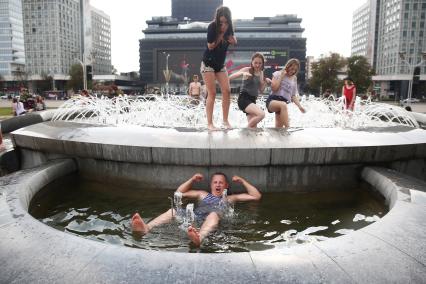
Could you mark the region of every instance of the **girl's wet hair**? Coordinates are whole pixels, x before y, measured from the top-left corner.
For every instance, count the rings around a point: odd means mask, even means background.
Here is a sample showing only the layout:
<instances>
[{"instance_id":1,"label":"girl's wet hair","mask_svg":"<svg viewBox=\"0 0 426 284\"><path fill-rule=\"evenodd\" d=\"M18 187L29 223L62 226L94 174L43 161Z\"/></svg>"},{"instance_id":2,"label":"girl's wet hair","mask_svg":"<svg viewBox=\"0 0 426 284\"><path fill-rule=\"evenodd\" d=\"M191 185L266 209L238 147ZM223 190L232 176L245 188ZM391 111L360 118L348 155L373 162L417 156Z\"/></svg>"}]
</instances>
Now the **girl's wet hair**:
<instances>
[{"instance_id":1,"label":"girl's wet hair","mask_svg":"<svg viewBox=\"0 0 426 284\"><path fill-rule=\"evenodd\" d=\"M264 66L265 60L263 54L262 54L258 52L257 52L253 54L251 60L251 64L250 62L251 68L250 66L249 73L252 75L254 75L254 68L252 64L253 64L253 60L256 58L260 58L262 61L262 66L261 70L264 70Z\"/></svg>"},{"instance_id":2,"label":"girl's wet hair","mask_svg":"<svg viewBox=\"0 0 426 284\"><path fill-rule=\"evenodd\" d=\"M231 12L229 8L225 6L221 6L217 8L215 13L214 20L216 27L216 37L217 39L220 31L219 26L220 28L220 17L224 16L226 19L228 23L228 30L232 32L231 33L232 35L234 30L233 26Z\"/></svg>"},{"instance_id":3,"label":"girl's wet hair","mask_svg":"<svg viewBox=\"0 0 426 284\"><path fill-rule=\"evenodd\" d=\"M294 64L296 64L298 68L296 73L295 74L295 75L299 72L300 68L300 62L299 60L295 58L290 58L292 59L289 59L284 67L284 70L288 71L287 70L288 68Z\"/></svg>"}]
</instances>

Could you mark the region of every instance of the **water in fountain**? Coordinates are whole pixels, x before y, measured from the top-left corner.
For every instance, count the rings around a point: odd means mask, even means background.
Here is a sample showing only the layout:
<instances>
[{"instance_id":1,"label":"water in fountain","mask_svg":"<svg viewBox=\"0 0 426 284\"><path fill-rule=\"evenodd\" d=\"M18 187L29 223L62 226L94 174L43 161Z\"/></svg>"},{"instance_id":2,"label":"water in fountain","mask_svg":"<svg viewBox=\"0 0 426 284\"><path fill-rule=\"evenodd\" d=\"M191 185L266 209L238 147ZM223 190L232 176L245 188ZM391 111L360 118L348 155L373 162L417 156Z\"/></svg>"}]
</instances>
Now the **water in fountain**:
<instances>
[{"instance_id":1,"label":"water in fountain","mask_svg":"<svg viewBox=\"0 0 426 284\"><path fill-rule=\"evenodd\" d=\"M56 110L53 120L61 120L108 125L133 125L153 127L182 127L205 128L207 124L204 103L192 104L189 98L185 96L166 96L148 95L140 99L132 99L126 96L121 96L110 99L103 97L77 97L69 100ZM399 126L418 127L416 120L403 108L382 103L374 103L369 100L361 100L358 96L355 105L355 112L344 111L342 98L335 99L331 97L323 99L312 96L302 96L301 103L307 111L305 114L301 113L294 104L288 104L291 127L308 127L361 129L371 127L380 127ZM245 114L238 109L235 95L231 101L229 120L233 127L240 128L248 126ZM274 127L275 116L265 110L265 119L258 124L259 128ZM222 114L221 107L221 102L218 98L215 103L214 113L215 125L221 125ZM265 109L265 97L259 97L258 104Z\"/></svg>"}]
</instances>

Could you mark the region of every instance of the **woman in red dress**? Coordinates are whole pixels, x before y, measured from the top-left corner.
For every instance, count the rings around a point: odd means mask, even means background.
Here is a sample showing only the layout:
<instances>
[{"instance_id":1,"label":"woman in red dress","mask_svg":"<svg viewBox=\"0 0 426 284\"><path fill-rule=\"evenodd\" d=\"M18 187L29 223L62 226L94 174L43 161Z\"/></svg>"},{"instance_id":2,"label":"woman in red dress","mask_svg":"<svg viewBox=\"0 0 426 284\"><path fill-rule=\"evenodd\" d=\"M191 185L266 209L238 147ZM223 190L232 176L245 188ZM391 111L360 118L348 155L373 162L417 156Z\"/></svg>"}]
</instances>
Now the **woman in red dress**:
<instances>
[{"instance_id":1,"label":"woman in red dress","mask_svg":"<svg viewBox=\"0 0 426 284\"><path fill-rule=\"evenodd\" d=\"M353 111L354 109L354 105L356 98L356 87L353 82L353 81L350 77L346 77L345 79L344 77L344 85L342 88L342 96L346 97L345 98L345 109Z\"/></svg>"}]
</instances>

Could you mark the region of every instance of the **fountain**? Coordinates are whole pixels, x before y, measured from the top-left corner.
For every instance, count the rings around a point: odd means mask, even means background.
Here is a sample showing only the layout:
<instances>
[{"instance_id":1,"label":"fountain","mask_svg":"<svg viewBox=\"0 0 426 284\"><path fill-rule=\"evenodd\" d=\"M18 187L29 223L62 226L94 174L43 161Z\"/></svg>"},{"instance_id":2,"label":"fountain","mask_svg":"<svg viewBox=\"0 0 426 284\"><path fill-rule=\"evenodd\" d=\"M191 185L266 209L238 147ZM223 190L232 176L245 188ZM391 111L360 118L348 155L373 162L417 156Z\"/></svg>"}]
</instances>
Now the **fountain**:
<instances>
[{"instance_id":1,"label":"fountain","mask_svg":"<svg viewBox=\"0 0 426 284\"><path fill-rule=\"evenodd\" d=\"M219 271L225 282L301 282L344 282L406 281L421 282L426 276L424 260L425 250L421 244L426 234L421 223L424 218L425 185L393 170L398 170L424 179L426 148L426 131L419 128L415 120L401 108L357 100L355 113L341 112L340 101L327 101L307 97L302 100L308 111L301 115L290 106L291 130L273 129L273 116L269 114L257 130L245 129L245 116L232 105L230 119L235 129L210 132L205 130L204 105L191 105L182 97L151 97L147 100L84 98L69 101L60 108L52 121L25 127L12 133L13 142L21 155L21 171L5 180L0 200L5 218L0 225L1 242L9 241L10 247L0 245L5 272L1 277L6 281L12 279L36 280L58 279L69 281L130 282L142 279L149 282L170 282L180 279L197 282L215 280ZM277 248L265 251L209 255L137 250L90 241L56 231L34 220L26 212L33 196L40 188L64 175L77 171L81 177L112 184L119 181L122 188L134 181L148 188L173 189L185 178L198 171L207 176L218 170L247 177L264 192L290 191L295 192L319 191L325 188L332 190L352 190L359 184L361 177L382 193L391 211L376 223L338 238L291 248ZM47 266L53 266L53 271L36 278L36 271ZM24 247L29 247L32 254L40 257L36 264L27 260L28 252ZM21 269L20 278L13 278L16 265ZM415 241L406 246L406 231ZM301 233L300 237L312 233L312 229ZM222 116L215 110L214 118L218 119ZM408 222L404 217L405 212L411 216ZM14 255L10 263L5 260ZM66 270L60 266L66 262Z\"/></svg>"}]
</instances>

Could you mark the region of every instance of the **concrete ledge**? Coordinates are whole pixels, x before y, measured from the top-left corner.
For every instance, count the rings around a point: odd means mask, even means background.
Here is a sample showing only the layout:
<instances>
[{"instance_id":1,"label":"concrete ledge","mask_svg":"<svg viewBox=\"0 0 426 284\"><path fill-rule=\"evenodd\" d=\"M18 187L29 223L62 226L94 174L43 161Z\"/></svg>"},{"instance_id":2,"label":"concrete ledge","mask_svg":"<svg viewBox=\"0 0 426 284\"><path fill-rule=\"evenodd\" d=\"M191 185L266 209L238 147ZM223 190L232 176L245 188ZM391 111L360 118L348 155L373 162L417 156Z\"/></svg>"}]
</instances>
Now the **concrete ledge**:
<instances>
[{"instance_id":1,"label":"concrete ledge","mask_svg":"<svg viewBox=\"0 0 426 284\"><path fill-rule=\"evenodd\" d=\"M393 128L371 129L356 131L326 128L322 129L310 128L297 131L284 131L280 129L262 129L258 130L240 129L210 132L193 129L155 128L143 127L116 127L56 121L34 125L17 130L11 134L13 142L16 147L38 151L64 154L75 157L145 164L198 166L277 166L376 163L426 158L426 131L421 129L405 128Z\"/></svg>"},{"instance_id":2,"label":"concrete ledge","mask_svg":"<svg viewBox=\"0 0 426 284\"><path fill-rule=\"evenodd\" d=\"M422 126L426 126L426 114L422 113L414 112L410 112L410 115Z\"/></svg>"},{"instance_id":3,"label":"concrete ledge","mask_svg":"<svg viewBox=\"0 0 426 284\"><path fill-rule=\"evenodd\" d=\"M17 116L1 121L1 129L2 133L9 133L18 129L24 127L42 122L51 120L55 111L56 110L48 110L44 111L27 113L26 115Z\"/></svg>"},{"instance_id":4,"label":"concrete ledge","mask_svg":"<svg viewBox=\"0 0 426 284\"><path fill-rule=\"evenodd\" d=\"M426 185L420 181L410 179L406 176L390 170L377 168L367 168L362 172L367 181L378 185L378 189L385 194L393 206L389 213L378 222L345 236L320 242L292 247L278 246L274 249L260 252L240 253L208 254L162 252L128 248L88 240L56 230L37 221L27 213L29 201L38 189L59 176L75 170L75 166L72 160L49 162L41 167L18 172L0 179L0 282L34 283L174 283L178 282L211 283L318 283L322 282L345 283L423 283L426 278L426 248L424 244L426 229L424 222L426 218Z\"/></svg>"},{"instance_id":5,"label":"concrete ledge","mask_svg":"<svg viewBox=\"0 0 426 284\"><path fill-rule=\"evenodd\" d=\"M0 166L1 170L7 173L10 173L16 171L20 169L20 164L17 151L13 149L9 149L4 151L0 153Z\"/></svg>"}]
</instances>

